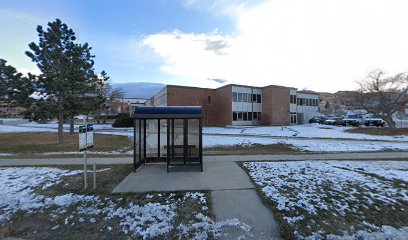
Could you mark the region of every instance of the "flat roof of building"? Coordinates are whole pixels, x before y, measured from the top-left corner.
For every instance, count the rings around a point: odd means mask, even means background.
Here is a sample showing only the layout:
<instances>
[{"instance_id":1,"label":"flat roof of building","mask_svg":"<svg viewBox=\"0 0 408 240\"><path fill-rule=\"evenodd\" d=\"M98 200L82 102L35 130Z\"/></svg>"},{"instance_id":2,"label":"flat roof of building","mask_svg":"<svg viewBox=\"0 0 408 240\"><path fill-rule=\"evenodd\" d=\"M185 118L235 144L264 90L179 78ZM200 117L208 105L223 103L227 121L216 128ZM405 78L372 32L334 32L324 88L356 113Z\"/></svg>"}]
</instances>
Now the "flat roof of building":
<instances>
[{"instance_id":1,"label":"flat roof of building","mask_svg":"<svg viewBox=\"0 0 408 240\"><path fill-rule=\"evenodd\" d=\"M269 85L261 87L247 85L233 84L229 84L216 88L206 88L189 86L177 85L173 85L169 84L164 87L159 91L152 96L152 98L159 92L163 90L168 87L184 88L191 89L195 89L212 90L216 90L221 89L226 87L230 87L234 86L239 87L254 88L258 89L273 88L278 88L295 89L299 93L315 94L318 95L318 93L313 91L305 90L300 90L300 91L293 87L289 87L278 85Z\"/></svg>"},{"instance_id":2,"label":"flat roof of building","mask_svg":"<svg viewBox=\"0 0 408 240\"><path fill-rule=\"evenodd\" d=\"M157 106L153 107L147 106L141 106L139 107L135 107L131 116L132 118L141 119L182 119L180 118L187 119L202 119L202 106Z\"/></svg>"}]
</instances>

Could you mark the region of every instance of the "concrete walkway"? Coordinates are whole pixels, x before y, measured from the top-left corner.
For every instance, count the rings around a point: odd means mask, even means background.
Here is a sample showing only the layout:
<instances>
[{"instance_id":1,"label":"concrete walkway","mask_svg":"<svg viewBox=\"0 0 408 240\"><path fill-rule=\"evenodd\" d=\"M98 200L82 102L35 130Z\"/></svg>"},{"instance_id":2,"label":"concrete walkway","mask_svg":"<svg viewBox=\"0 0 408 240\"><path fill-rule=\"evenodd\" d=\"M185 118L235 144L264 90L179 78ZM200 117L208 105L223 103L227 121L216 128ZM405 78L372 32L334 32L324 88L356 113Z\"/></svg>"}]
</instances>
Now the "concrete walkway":
<instances>
[{"instance_id":1,"label":"concrete walkway","mask_svg":"<svg viewBox=\"0 0 408 240\"><path fill-rule=\"evenodd\" d=\"M340 153L304 154L280 155L237 155L215 156L204 156L204 162L216 162L239 161L273 160L350 160L373 159L381 160L382 159L408 159L408 152L373 152L369 153ZM23 159L1 158L0 156L0 166L11 166L34 165L78 165L83 164L83 158L59 158L37 159ZM127 158L90 158L88 163L92 163L96 159L98 164L130 164L133 162L133 158L129 157Z\"/></svg>"},{"instance_id":2,"label":"concrete walkway","mask_svg":"<svg viewBox=\"0 0 408 240\"><path fill-rule=\"evenodd\" d=\"M274 218L274 216L271 210L263 204L254 189L246 189L244 190L231 190L211 191L212 202L217 221L224 221L224 220L236 218L245 223L251 226L251 231L254 239L279 239L278 226ZM227 229L223 229L223 233L229 236L220 239L239 239L236 231L232 231Z\"/></svg>"},{"instance_id":3,"label":"concrete walkway","mask_svg":"<svg viewBox=\"0 0 408 240\"><path fill-rule=\"evenodd\" d=\"M140 192L163 191L169 191L220 190L245 189L253 189L254 187L246 173L234 162L213 162L209 163L204 163L204 172L171 172L167 173L165 164L150 164L144 165L135 172L130 174L114 189L113 193L122 192Z\"/></svg>"},{"instance_id":4,"label":"concrete walkway","mask_svg":"<svg viewBox=\"0 0 408 240\"><path fill-rule=\"evenodd\" d=\"M130 192L141 192L186 191L208 190L211 191L212 202L216 220L220 221L237 218L242 222L251 226L251 234L253 234L253 239L273 239L278 238L278 227L271 210L263 205L256 192L255 187L250 180L247 174L234 162L228 161L222 162L204 162L204 172L171 172L167 173L165 164L150 164L142 166L136 173L132 173L127 177L114 189L113 193ZM236 239L244 233L240 230L235 228L222 228L222 239Z\"/></svg>"}]
</instances>

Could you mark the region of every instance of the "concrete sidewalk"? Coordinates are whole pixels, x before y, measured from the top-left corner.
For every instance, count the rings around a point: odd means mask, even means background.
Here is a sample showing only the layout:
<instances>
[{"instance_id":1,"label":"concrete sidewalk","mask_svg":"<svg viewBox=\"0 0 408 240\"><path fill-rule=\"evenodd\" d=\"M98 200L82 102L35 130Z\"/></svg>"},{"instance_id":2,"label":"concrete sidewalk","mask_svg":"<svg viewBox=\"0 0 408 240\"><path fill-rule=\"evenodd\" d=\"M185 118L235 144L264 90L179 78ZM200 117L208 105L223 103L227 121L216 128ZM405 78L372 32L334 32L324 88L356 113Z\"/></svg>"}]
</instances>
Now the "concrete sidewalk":
<instances>
[{"instance_id":1,"label":"concrete sidewalk","mask_svg":"<svg viewBox=\"0 0 408 240\"><path fill-rule=\"evenodd\" d=\"M251 233L254 239L275 239L279 238L278 227L272 212L268 207L264 206L258 196L254 186L245 172L235 162L227 161L222 162L204 162L204 172L171 172L167 173L165 164L147 164L138 169L136 173L132 173L114 189L113 193L134 192L190 191L207 190L211 191L212 203L217 222L236 218L240 221L251 226ZM235 228L222 228L222 239L236 239L244 233L240 230Z\"/></svg>"},{"instance_id":2,"label":"concrete sidewalk","mask_svg":"<svg viewBox=\"0 0 408 240\"><path fill-rule=\"evenodd\" d=\"M304 154L280 155L236 155L214 156L204 156L204 162L217 162L240 161L272 160L350 160L373 159L379 160L384 159L408 159L408 152L372 152L368 153L333 153L311 154L306 153ZM42 165L78 165L83 164L83 158L59 158L37 159L24 159L0 158L0 166L12 166L35 165L41 166ZM133 163L133 157L127 157L127 158L89 158L89 163L92 163L96 159L97 164L129 164Z\"/></svg>"},{"instance_id":3,"label":"concrete sidewalk","mask_svg":"<svg viewBox=\"0 0 408 240\"><path fill-rule=\"evenodd\" d=\"M246 189L254 189L254 187L246 173L234 162L212 162L208 163L204 163L204 172L171 172L167 173L165 164L147 164L142 166L134 173L129 174L113 191L114 193L125 192L135 192L172 191L217 190Z\"/></svg>"}]
</instances>

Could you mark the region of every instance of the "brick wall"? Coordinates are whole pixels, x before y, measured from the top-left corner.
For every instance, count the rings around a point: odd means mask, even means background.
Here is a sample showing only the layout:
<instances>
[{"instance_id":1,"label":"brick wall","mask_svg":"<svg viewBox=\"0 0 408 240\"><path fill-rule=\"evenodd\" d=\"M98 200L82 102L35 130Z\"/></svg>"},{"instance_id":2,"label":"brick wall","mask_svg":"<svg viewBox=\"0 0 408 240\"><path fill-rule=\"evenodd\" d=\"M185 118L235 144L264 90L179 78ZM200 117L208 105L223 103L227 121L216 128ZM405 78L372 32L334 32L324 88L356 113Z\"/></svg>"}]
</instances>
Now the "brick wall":
<instances>
[{"instance_id":1,"label":"brick wall","mask_svg":"<svg viewBox=\"0 0 408 240\"><path fill-rule=\"evenodd\" d=\"M168 85L167 88L167 106L202 106L204 115L203 123L206 125L230 125L232 117L232 108L231 103L232 99L231 86L229 86L219 90L189 87L177 86ZM208 103L208 96L211 96L211 104Z\"/></svg>"},{"instance_id":2,"label":"brick wall","mask_svg":"<svg viewBox=\"0 0 408 240\"><path fill-rule=\"evenodd\" d=\"M206 125L232 125L232 86L230 85L216 89L210 89L169 85L167 88L167 106L202 106L204 115L203 123ZM262 123L266 125L290 125L290 88L277 86L270 86L262 89ZM208 96L211 96L211 104L208 103Z\"/></svg>"},{"instance_id":3,"label":"brick wall","mask_svg":"<svg viewBox=\"0 0 408 240\"><path fill-rule=\"evenodd\" d=\"M223 87L216 90L216 92L214 100L210 109L214 112L214 116L213 114L211 120L211 125L232 125L232 87L233 86L230 85Z\"/></svg>"},{"instance_id":4,"label":"brick wall","mask_svg":"<svg viewBox=\"0 0 408 240\"><path fill-rule=\"evenodd\" d=\"M290 88L280 87L274 86L272 87L265 87L262 91L262 118L261 120L263 124L268 125L290 125Z\"/></svg>"}]
</instances>

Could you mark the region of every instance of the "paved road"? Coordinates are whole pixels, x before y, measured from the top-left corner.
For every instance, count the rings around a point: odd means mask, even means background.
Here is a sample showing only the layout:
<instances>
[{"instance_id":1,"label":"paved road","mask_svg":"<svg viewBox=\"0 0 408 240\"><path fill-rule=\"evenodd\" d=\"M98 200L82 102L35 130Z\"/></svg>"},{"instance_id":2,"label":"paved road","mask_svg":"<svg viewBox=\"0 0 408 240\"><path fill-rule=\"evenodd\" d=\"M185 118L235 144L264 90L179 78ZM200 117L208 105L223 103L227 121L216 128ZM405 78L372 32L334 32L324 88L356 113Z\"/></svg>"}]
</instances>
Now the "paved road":
<instances>
[{"instance_id":1,"label":"paved road","mask_svg":"<svg viewBox=\"0 0 408 240\"><path fill-rule=\"evenodd\" d=\"M374 152L372 153L341 153L319 154L305 154L283 155L239 155L217 156L204 156L204 162L218 162L241 161L271 160L349 160L372 159L408 159L408 152ZM83 164L83 159L79 158L71 158L27 159L0 159L0 166L12 166L35 165L41 166L42 165L74 165ZM92 158L87 161L91 164L96 159L97 164L131 164L133 160L133 157L125 158Z\"/></svg>"}]
</instances>

